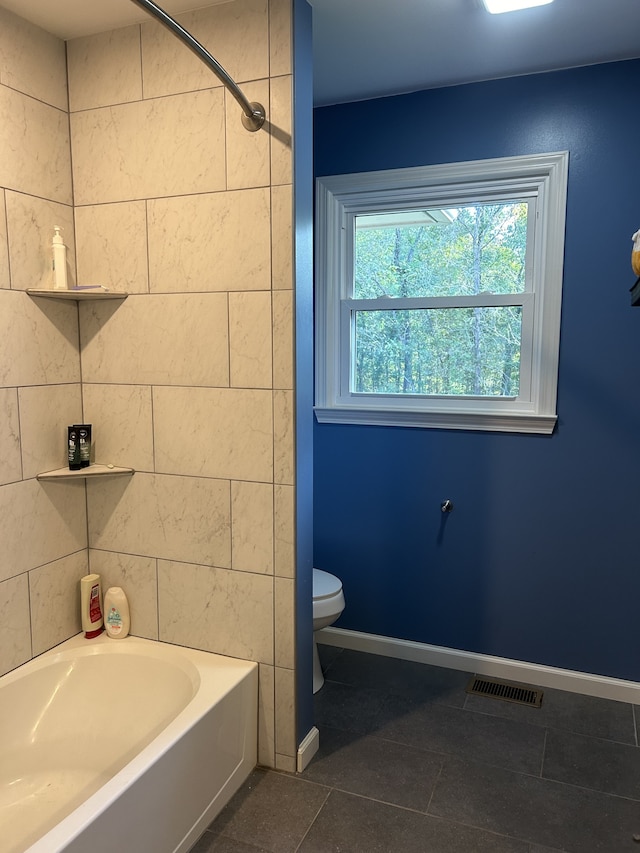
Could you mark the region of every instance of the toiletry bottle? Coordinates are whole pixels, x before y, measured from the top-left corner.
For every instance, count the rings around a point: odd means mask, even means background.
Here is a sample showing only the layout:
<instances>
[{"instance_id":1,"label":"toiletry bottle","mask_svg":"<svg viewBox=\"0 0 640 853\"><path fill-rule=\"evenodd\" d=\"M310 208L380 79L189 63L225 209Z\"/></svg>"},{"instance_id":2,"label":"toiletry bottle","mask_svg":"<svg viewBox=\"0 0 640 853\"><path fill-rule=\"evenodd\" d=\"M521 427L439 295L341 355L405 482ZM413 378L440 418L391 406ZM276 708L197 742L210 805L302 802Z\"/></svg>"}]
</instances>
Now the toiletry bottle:
<instances>
[{"instance_id":1,"label":"toiletry bottle","mask_svg":"<svg viewBox=\"0 0 640 853\"><path fill-rule=\"evenodd\" d=\"M90 466L91 446L91 432L92 428L90 424L79 424L74 426L77 431L79 443L80 463L82 468Z\"/></svg>"},{"instance_id":2,"label":"toiletry bottle","mask_svg":"<svg viewBox=\"0 0 640 853\"><path fill-rule=\"evenodd\" d=\"M78 433L78 428L75 426L68 426L68 464L70 470L79 470L82 466L80 452L80 445Z\"/></svg>"},{"instance_id":3,"label":"toiletry bottle","mask_svg":"<svg viewBox=\"0 0 640 853\"><path fill-rule=\"evenodd\" d=\"M81 614L82 628L85 632L85 638L91 638L98 636L104 629L100 575L93 573L81 578Z\"/></svg>"},{"instance_id":4,"label":"toiletry bottle","mask_svg":"<svg viewBox=\"0 0 640 853\"><path fill-rule=\"evenodd\" d=\"M61 235L60 230L60 226L55 226L55 233L52 242L52 254L53 286L55 290L64 290L68 289L67 276L67 257L66 259L67 248Z\"/></svg>"},{"instance_id":5,"label":"toiletry bottle","mask_svg":"<svg viewBox=\"0 0 640 853\"><path fill-rule=\"evenodd\" d=\"M119 587L110 587L105 594L104 602L105 612L105 624L107 635L112 638L123 638L127 636L130 629L130 614L128 602L124 591Z\"/></svg>"}]
</instances>

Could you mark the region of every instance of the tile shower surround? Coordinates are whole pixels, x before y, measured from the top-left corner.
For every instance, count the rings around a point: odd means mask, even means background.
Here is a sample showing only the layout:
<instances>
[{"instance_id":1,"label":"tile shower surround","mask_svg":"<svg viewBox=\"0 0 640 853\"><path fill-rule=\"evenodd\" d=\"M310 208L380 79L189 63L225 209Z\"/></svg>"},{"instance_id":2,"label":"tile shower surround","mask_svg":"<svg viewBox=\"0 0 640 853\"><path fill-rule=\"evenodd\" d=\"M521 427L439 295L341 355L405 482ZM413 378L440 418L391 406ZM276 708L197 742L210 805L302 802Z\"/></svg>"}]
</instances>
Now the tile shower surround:
<instances>
[{"instance_id":1,"label":"tile shower surround","mask_svg":"<svg viewBox=\"0 0 640 853\"><path fill-rule=\"evenodd\" d=\"M262 102L279 134L249 133L242 128L239 107L200 60L155 21L64 43L0 7L0 551L0 674L79 632L78 581L88 570L101 573L105 585L123 585L132 605L132 633L256 660L260 663L260 763L289 770L295 766L294 673L292 218L291 121L290 0L235 0L179 16L179 21L215 54L250 99ZM64 465L65 426L80 419L94 424L96 459L135 468L134 478L68 483L38 483L35 474ZM48 286L51 236L59 223L69 249L71 282L96 283L131 294L126 301L76 303L30 298L24 290Z\"/></svg>"}]
</instances>

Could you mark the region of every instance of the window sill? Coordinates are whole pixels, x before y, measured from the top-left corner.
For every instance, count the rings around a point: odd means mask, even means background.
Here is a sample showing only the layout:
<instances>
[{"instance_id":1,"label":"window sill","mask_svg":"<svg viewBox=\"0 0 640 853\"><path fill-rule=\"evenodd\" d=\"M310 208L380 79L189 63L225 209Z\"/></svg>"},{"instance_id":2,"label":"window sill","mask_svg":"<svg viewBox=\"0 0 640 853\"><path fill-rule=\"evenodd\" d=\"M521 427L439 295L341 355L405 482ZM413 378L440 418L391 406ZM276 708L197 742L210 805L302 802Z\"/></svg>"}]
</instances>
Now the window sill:
<instances>
[{"instance_id":1,"label":"window sill","mask_svg":"<svg viewBox=\"0 0 640 853\"><path fill-rule=\"evenodd\" d=\"M519 414L515 413L501 414L460 412L394 411L383 409L327 408L315 407L314 412L319 423L334 423L362 425L493 431L550 435L553 431L557 420L557 415L542 415L527 413Z\"/></svg>"}]
</instances>

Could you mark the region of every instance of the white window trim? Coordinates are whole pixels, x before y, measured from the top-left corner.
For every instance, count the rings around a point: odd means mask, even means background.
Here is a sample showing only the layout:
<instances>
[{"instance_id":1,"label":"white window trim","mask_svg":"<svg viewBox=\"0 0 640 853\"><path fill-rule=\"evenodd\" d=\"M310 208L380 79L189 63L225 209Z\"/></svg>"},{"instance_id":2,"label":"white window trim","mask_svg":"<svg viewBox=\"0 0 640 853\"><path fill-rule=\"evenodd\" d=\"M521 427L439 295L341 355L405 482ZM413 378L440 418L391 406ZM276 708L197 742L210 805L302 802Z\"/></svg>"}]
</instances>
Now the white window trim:
<instances>
[{"instance_id":1,"label":"white window trim","mask_svg":"<svg viewBox=\"0 0 640 853\"><path fill-rule=\"evenodd\" d=\"M568 164L569 154L561 152L317 178L316 187L316 416L319 422L486 430L551 434L557 419L556 408ZM537 196L537 233L533 245L534 295L534 326L529 357L525 352L525 334L523 338L523 359L531 357L531 385L529 399L429 398L394 398L341 392L341 366L348 362L348 353L341 353L345 339L341 332L346 301L351 295L353 218L359 213L396 208L452 206L458 198L461 203L485 200L497 195L516 192L527 193Z\"/></svg>"}]
</instances>

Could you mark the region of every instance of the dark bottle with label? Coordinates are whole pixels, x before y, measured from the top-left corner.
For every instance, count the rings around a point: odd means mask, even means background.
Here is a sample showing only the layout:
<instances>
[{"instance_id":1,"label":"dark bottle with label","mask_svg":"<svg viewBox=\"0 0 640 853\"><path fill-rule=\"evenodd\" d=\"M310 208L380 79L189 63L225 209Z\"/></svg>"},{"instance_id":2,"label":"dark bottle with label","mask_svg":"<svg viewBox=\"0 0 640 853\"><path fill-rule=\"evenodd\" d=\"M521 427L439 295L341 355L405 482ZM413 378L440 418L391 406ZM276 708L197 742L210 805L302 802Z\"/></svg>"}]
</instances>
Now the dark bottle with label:
<instances>
[{"instance_id":1,"label":"dark bottle with label","mask_svg":"<svg viewBox=\"0 0 640 853\"><path fill-rule=\"evenodd\" d=\"M91 425L88 424L75 425L78 435L80 459L81 467L87 467L90 465L91 445Z\"/></svg>"},{"instance_id":2,"label":"dark bottle with label","mask_svg":"<svg viewBox=\"0 0 640 853\"><path fill-rule=\"evenodd\" d=\"M77 426L68 426L68 462L70 470L78 470L82 467L81 463L80 452L79 432Z\"/></svg>"}]
</instances>

